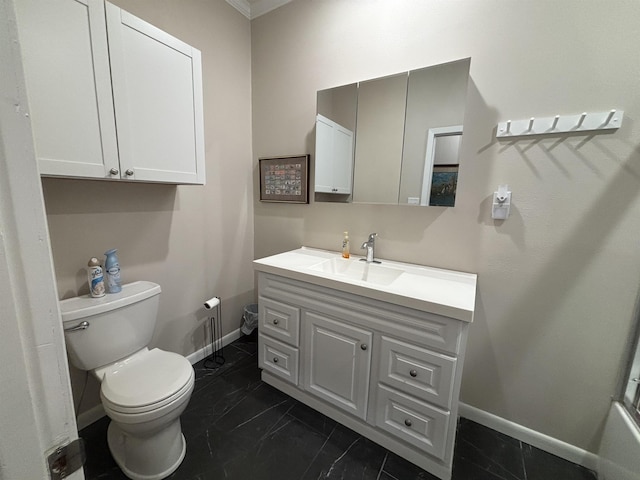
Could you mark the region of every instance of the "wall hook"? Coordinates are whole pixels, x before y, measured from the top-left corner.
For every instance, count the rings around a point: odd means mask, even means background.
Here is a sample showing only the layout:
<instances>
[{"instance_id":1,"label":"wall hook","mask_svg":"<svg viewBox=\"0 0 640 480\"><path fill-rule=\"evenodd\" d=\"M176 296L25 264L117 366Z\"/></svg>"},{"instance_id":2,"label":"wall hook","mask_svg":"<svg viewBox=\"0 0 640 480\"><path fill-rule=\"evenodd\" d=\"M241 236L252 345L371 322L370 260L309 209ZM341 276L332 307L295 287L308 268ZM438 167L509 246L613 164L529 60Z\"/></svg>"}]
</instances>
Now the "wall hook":
<instances>
[{"instance_id":1,"label":"wall hook","mask_svg":"<svg viewBox=\"0 0 640 480\"><path fill-rule=\"evenodd\" d=\"M581 128L587 115L586 111L585 113L584 111L580 116L579 120L577 124L576 128Z\"/></svg>"},{"instance_id":2,"label":"wall hook","mask_svg":"<svg viewBox=\"0 0 640 480\"><path fill-rule=\"evenodd\" d=\"M609 114L606 119L604 123L604 125L608 125L611 121L612 120L614 115L615 115L616 111L617 110L613 109L609 112Z\"/></svg>"},{"instance_id":3,"label":"wall hook","mask_svg":"<svg viewBox=\"0 0 640 480\"><path fill-rule=\"evenodd\" d=\"M551 130L555 130L557 127L560 117L560 115L556 115L553 120L552 127L551 125Z\"/></svg>"},{"instance_id":4,"label":"wall hook","mask_svg":"<svg viewBox=\"0 0 640 480\"><path fill-rule=\"evenodd\" d=\"M531 132L533 131L533 126L535 121L535 117L531 117L529 120L529 124L528 131Z\"/></svg>"}]
</instances>

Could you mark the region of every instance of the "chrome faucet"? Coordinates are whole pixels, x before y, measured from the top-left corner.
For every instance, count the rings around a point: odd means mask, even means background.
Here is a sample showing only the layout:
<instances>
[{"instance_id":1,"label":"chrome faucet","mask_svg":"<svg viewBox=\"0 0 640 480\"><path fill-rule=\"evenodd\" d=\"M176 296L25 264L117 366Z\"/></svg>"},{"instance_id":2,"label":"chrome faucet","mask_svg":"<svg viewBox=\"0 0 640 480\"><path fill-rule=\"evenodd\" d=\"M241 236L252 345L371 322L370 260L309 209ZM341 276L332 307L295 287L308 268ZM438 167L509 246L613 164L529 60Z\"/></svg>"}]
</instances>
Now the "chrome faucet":
<instances>
[{"instance_id":1,"label":"chrome faucet","mask_svg":"<svg viewBox=\"0 0 640 480\"><path fill-rule=\"evenodd\" d=\"M376 233L371 233L367 241L362 244L361 249L366 249L366 259L361 259L361 261L365 261L368 263L382 263L379 261L374 259L374 255L375 239L378 234Z\"/></svg>"}]
</instances>

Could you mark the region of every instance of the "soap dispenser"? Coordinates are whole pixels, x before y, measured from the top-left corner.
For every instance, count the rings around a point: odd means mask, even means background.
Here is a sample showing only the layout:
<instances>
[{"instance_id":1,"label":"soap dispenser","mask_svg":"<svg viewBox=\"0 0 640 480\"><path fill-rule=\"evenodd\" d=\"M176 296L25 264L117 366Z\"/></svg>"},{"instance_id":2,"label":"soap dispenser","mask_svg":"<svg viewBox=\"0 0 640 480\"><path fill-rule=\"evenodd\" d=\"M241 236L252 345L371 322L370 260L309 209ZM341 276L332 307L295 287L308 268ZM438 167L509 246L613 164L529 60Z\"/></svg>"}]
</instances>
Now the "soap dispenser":
<instances>
[{"instance_id":1,"label":"soap dispenser","mask_svg":"<svg viewBox=\"0 0 640 480\"><path fill-rule=\"evenodd\" d=\"M346 259L350 258L350 248L348 232L346 231L345 230L342 245L342 257Z\"/></svg>"}]
</instances>

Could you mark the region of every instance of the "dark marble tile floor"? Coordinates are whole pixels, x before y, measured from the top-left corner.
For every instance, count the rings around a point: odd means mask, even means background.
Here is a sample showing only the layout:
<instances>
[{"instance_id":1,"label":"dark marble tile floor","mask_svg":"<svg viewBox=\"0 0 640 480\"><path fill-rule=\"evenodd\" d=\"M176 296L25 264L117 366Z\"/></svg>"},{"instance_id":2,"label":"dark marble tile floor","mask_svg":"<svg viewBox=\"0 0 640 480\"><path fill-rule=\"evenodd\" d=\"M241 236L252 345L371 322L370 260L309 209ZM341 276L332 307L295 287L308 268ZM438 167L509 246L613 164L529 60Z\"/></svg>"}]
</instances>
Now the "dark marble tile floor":
<instances>
[{"instance_id":1,"label":"dark marble tile floor","mask_svg":"<svg viewBox=\"0 0 640 480\"><path fill-rule=\"evenodd\" d=\"M190 403L182 417L182 427L187 443L187 453L184 461L170 480L290 480L322 479L397 480L437 480L432 475L262 382L257 364L257 338L255 333L250 336L244 336L224 349L225 364L215 370L204 369L202 361L195 365L196 383ZM596 480L596 475L588 470L468 420L460 418L454 458L453 480ZM106 442L107 417L80 431L86 443L87 461L85 467L86 480L126 479L111 458Z\"/></svg>"}]
</instances>

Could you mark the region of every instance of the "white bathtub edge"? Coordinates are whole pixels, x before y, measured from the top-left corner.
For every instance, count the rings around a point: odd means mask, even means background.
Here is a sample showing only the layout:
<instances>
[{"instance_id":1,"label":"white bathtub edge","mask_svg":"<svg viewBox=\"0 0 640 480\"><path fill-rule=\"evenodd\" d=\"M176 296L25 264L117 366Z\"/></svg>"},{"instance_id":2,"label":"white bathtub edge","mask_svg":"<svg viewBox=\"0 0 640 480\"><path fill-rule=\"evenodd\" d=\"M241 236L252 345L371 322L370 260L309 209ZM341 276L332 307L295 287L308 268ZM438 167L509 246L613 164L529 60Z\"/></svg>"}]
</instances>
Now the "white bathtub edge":
<instances>
[{"instance_id":1,"label":"white bathtub edge","mask_svg":"<svg viewBox=\"0 0 640 480\"><path fill-rule=\"evenodd\" d=\"M613 402L606 422L599 451L600 457L598 469L598 477L602 480L640 480L640 430L623 406L618 402Z\"/></svg>"}]
</instances>

